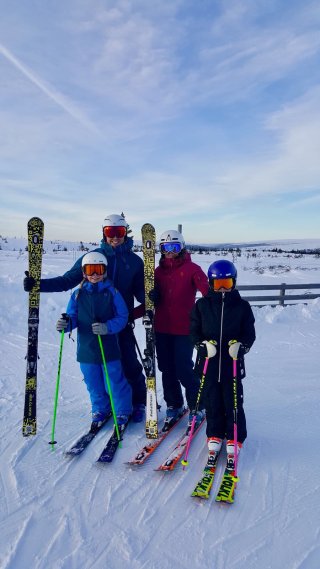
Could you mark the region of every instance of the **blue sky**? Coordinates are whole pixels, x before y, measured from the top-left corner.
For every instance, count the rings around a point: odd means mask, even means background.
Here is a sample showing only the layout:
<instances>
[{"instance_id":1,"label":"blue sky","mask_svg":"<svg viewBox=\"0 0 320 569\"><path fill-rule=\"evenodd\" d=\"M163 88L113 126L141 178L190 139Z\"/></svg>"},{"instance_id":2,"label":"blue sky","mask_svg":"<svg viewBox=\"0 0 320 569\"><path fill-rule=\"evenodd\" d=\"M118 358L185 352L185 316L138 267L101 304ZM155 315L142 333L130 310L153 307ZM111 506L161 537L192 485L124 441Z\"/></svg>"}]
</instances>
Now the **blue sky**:
<instances>
[{"instance_id":1,"label":"blue sky","mask_svg":"<svg viewBox=\"0 0 320 569\"><path fill-rule=\"evenodd\" d=\"M25 236L27 219L36 214L45 221L46 238L93 241L100 237L102 221L107 214L124 211L136 237L140 239L140 226L147 221L153 222L158 233L182 223L186 241L211 243L318 237L320 205L320 7L319 1L247 0L69 0L65 2L33 0L2 1L0 27L0 139L1 235Z\"/></svg>"}]
</instances>

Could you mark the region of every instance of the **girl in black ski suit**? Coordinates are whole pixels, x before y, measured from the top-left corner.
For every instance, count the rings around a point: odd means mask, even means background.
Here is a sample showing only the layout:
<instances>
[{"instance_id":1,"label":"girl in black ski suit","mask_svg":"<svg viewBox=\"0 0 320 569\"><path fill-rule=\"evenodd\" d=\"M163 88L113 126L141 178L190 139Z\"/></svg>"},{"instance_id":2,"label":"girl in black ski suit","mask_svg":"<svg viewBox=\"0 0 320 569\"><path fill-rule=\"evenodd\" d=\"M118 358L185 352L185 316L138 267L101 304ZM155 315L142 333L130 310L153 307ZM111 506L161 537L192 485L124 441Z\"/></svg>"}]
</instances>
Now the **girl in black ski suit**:
<instances>
[{"instance_id":1,"label":"girl in black ski suit","mask_svg":"<svg viewBox=\"0 0 320 569\"><path fill-rule=\"evenodd\" d=\"M242 380L245 376L244 354L248 352L255 340L254 317L249 303L243 299L235 288L237 272L234 265L225 259L214 263L209 268L208 274L210 289L206 296L197 300L191 315L191 340L198 350L197 366L201 376L206 355L210 357L206 374L203 390L203 402L206 409L207 427L207 435L208 439L214 438L222 440L226 438L233 442L234 432L234 418L233 409L234 405L233 386L233 360L229 352L229 341L234 340L240 343L237 359L237 401L238 413L237 418L238 440L241 446L247 435L245 414L243 407L243 391ZM217 353L214 357L210 356L205 341L215 340Z\"/></svg>"}]
</instances>

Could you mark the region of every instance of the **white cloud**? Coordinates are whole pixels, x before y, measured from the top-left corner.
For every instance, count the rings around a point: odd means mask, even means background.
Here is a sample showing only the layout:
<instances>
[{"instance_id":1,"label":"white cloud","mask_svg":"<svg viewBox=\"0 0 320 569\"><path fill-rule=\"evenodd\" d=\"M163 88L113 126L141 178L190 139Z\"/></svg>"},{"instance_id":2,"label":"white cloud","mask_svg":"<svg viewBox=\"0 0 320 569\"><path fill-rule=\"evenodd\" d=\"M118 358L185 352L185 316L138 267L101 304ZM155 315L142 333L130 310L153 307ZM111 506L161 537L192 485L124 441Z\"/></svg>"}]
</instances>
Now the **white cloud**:
<instances>
[{"instance_id":1,"label":"white cloud","mask_svg":"<svg viewBox=\"0 0 320 569\"><path fill-rule=\"evenodd\" d=\"M11 23L13 34L8 47L0 47L6 83L1 95L1 129L0 152L4 167L0 184L11 191L13 211L23 204L27 214L35 202L55 228L60 221L69 238L79 224L90 232L105 213L124 209L135 228L152 213L153 219L175 224L194 215L203 221L202 228L206 229L206 216L233 219L244 205L248 208L261 197L272 195L274 201L294 191L300 195L318 188L319 175L318 154L320 129L318 75L315 64L320 48L319 34L316 30L319 11L315 2L294 3L288 9L278 1L242 3L234 0L196 6L191 2L159 2L119 0L108 4L95 0L89 4L83 0L59 6L52 27L50 10L44 9L22 24L22 12L12 10L11 17L0 24L0 30ZM38 34L40 29L47 30L50 49L41 49L43 36ZM24 30L24 34L15 34L15 29ZM64 209L59 217L59 202Z\"/></svg>"},{"instance_id":2,"label":"white cloud","mask_svg":"<svg viewBox=\"0 0 320 569\"><path fill-rule=\"evenodd\" d=\"M320 40L318 32L313 23L314 8L304 4L303 13L295 7L285 20L277 20L276 6L272 17L263 24L260 19L259 6L240 6L238 2L233 2L219 15L214 7L209 11L206 19L201 16L201 10L192 17L178 20L180 3L173 3L169 13L162 14L157 2L153 12L148 10L148 2L135 7L131 2L119 2L116 10L103 10L91 14L90 27L87 19L85 24L96 37L90 50L90 59L86 63L89 76L88 89L99 97L103 95L113 106L113 110L126 109L128 113L133 111L138 121L166 120L198 102L203 101L221 105L245 99L277 79L284 78L303 62L310 60L320 51ZM78 27L73 23L74 31L85 40L81 19ZM301 17L304 21L304 28L300 26Z\"/></svg>"}]
</instances>

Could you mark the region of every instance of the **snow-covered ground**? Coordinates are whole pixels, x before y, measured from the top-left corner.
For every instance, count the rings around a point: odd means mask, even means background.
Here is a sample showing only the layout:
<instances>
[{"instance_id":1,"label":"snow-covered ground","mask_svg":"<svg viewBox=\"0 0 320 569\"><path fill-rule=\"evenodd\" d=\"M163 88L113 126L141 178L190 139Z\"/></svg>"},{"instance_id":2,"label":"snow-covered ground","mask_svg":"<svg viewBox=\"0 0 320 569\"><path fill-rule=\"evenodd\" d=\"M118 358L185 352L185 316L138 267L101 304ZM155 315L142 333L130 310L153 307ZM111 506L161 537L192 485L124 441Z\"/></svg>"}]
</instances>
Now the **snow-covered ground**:
<instances>
[{"instance_id":1,"label":"snow-covered ground","mask_svg":"<svg viewBox=\"0 0 320 569\"><path fill-rule=\"evenodd\" d=\"M98 466L95 461L111 429L109 424L79 459L67 460L62 453L90 424L89 400L75 357L75 343L66 338L63 356L56 433L57 446L54 452L48 444L50 439L60 337L55 330L56 319L65 309L70 292L41 295L38 378L38 435L29 439L22 438L21 430L25 385L27 330L27 296L22 287L23 272L27 267L27 255L24 250L25 242L9 240L0 252L0 320L1 348L0 399L1 459L0 490L0 569L187 569L320 569L320 461L317 441L320 428L319 399L320 299L293 306L255 308L257 340L246 359L247 377L244 382L248 435L239 463L240 480L233 506L215 504L216 481L209 501L200 503L189 496L201 472L207 453L204 427L192 443L189 468L169 474L154 471L167 454L185 425L178 426L141 470L131 470L124 464L144 442L143 425L129 424L122 446L111 465ZM255 257L246 249L237 260L238 284L302 283L320 283L320 261L315 256L289 257L260 252ZM80 253L74 250L54 253L49 248L43 260L43 276L56 276L68 269ZM219 256L212 254L192 256L205 269ZM144 331L138 322L135 331L140 347L144 349ZM163 403L160 376L158 376L159 403ZM294 242L294 248L305 247L305 243ZM312 243L313 247L320 246L319 240Z\"/></svg>"}]
</instances>

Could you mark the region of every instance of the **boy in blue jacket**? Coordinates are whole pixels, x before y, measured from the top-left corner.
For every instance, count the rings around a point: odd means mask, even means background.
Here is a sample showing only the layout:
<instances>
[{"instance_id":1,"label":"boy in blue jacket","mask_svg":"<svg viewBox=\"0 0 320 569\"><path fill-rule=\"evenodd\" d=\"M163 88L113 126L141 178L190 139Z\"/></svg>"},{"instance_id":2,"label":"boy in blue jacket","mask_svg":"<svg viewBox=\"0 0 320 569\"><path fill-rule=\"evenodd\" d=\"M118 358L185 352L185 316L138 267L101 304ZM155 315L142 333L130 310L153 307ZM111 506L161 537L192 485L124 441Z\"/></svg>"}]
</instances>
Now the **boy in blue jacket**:
<instances>
[{"instance_id":1,"label":"boy in blue jacket","mask_svg":"<svg viewBox=\"0 0 320 569\"><path fill-rule=\"evenodd\" d=\"M119 425L127 423L132 412L132 390L122 370L118 340L118 333L126 326L128 318L128 309L121 295L112 285L107 276L107 261L105 256L98 252L90 252L83 257L82 264L83 280L79 288L73 292L67 307L67 317L61 316L58 321L56 327L59 332L63 330L68 331L78 327L77 348L77 356L91 400L92 410L92 421L91 430L97 430L111 414L111 404L104 372L102 357L97 335L101 336L116 415Z\"/></svg>"}]
</instances>

